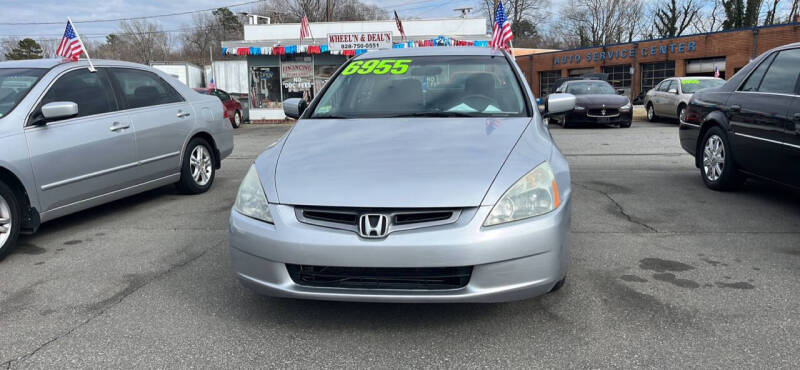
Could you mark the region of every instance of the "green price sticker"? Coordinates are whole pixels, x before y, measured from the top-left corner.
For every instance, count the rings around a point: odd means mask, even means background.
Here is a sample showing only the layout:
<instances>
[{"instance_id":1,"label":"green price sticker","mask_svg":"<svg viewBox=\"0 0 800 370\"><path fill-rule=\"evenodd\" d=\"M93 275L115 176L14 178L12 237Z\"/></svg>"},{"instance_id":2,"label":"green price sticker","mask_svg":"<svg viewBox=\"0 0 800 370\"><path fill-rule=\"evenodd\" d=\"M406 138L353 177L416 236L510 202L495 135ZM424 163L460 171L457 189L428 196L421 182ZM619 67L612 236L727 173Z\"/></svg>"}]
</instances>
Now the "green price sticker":
<instances>
[{"instance_id":1,"label":"green price sticker","mask_svg":"<svg viewBox=\"0 0 800 370\"><path fill-rule=\"evenodd\" d=\"M699 84L699 80L695 79L692 79L688 80L683 80L680 82L684 85L693 84Z\"/></svg>"},{"instance_id":2,"label":"green price sticker","mask_svg":"<svg viewBox=\"0 0 800 370\"><path fill-rule=\"evenodd\" d=\"M351 75L355 74L366 75L368 74L383 75L388 73L396 75L401 75L406 73L412 60L408 59L402 59L398 60L390 59L371 59L369 60L359 60L352 62L342 71L342 75Z\"/></svg>"}]
</instances>

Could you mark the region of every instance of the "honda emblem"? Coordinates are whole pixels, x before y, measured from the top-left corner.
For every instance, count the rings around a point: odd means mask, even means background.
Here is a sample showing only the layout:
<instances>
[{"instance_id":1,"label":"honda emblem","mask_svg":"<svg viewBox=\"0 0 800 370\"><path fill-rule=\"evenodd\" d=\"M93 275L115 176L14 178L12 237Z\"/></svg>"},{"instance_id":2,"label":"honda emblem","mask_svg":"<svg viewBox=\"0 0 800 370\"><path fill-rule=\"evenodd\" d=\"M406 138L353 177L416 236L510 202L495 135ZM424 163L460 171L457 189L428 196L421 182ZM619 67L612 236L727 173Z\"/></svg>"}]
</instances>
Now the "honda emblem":
<instances>
[{"instance_id":1,"label":"honda emblem","mask_svg":"<svg viewBox=\"0 0 800 370\"><path fill-rule=\"evenodd\" d=\"M388 232L388 217L383 214L362 214L359 219L359 236L366 238L382 238L386 236Z\"/></svg>"}]
</instances>

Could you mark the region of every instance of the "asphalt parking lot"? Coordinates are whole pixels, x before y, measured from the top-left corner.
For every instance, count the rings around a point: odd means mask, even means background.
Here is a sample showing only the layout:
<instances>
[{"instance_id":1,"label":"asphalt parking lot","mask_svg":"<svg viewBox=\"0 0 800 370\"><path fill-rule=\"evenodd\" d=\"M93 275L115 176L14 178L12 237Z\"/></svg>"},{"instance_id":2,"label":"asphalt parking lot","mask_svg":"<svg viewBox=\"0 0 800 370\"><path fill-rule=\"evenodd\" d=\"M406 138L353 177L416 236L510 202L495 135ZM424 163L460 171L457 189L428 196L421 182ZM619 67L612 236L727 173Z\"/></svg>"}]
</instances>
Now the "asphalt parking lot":
<instances>
[{"instance_id":1,"label":"asphalt parking lot","mask_svg":"<svg viewBox=\"0 0 800 370\"><path fill-rule=\"evenodd\" d=\"M369 304L289 300L260 297L241 287L231 272L227 241L227 218L238 186L253 158L290 128L285 125L248 125L237 131L235 155L225 161L211 192L196 197L181 196L170 186L47 223L36 236L22 236L19 248L0 264L0 365L10 368L106 367L219 367L234 368L277 367L539 367L800 368L800 193L765 182L749 181L740 193L718 193L705 188L691 158L678 146L676 125L635 122L630 130L600 127L551 131L570 162L573 176L573 251L567 285L558 293L520 302L480 305Z\"/></svg>"}]
</instances>

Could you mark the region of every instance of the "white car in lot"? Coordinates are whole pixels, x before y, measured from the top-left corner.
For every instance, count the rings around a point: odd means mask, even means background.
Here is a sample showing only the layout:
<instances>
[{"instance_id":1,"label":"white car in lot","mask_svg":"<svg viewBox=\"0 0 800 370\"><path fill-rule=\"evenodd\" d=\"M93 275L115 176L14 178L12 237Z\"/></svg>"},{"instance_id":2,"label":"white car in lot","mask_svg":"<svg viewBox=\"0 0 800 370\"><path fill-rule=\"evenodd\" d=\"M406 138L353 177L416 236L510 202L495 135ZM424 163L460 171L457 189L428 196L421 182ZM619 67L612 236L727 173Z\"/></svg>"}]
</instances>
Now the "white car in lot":
<instances>
[{"instance_id":1,"label":"white car in lot","mask_svg":"<svg viewBox=\"0 0 800 370\"><path fill-rule=\"evenodd\" d=\"M702 89L718 87L724 84L725 80L719 78L709 77L675 77L664 80L655 87L647 92L643 103L646 109L648 120L652 122L656 121L661 117L670 118L674 118L684 121L686 109L694 93Z\"/></svg>"}]
</instances>

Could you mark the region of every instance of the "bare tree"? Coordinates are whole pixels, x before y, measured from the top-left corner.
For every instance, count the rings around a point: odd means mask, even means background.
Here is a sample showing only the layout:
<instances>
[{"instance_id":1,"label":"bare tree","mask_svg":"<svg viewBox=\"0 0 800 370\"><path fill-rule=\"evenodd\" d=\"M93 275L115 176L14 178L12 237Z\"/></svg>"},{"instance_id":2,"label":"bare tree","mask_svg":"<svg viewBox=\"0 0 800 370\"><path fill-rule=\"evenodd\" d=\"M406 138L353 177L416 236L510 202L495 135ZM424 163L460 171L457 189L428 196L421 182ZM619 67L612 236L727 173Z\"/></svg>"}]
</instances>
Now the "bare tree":
<instances>
[{"instance_id":1,"label":"bare tree","mask_svg":"<svg viewBox=\"0 0 800 370\"><path fill-rule=\"evenodd\" d=\"M570 0L566 6L562 7L559 22L561 26L558 30L566 46L573 47L596 46L624 41L629 36L636 35L636 30L629 29L636 26L626 14L633 6L635 0Z\"/></svg>"},{"instance_id":2,"label":"bare tree","mask_svg":"<svg viewBox=\"0 0 800 370\"><path fill-rule=\"evenodd\" d=\"M357 21L387 19L387 14L384 9L376 5L367 4L359 0L267 0L254 7L250 12L270 17L273 23L288 23L299 22L303 16L307 16L310 22L339 21Z\"/></svg>"},{"instance_id":3,"label":"bare tree","mask_svg":"<svg viewBox=\"0 0 800 370\"><path fill-rule=\"evenodd\" d=\"M123 59L145 64L158 60L164 60L170 52L171 40L159 25L143 20L122 21L120 27L122 36L126 41L128 48L127 52L122 53Z\"/></svg>"},{"instance_id":4,"label":"bare tree","mask_svg":"<svg viewBox=\"0 0 800 370\"><path fill-rule=\"evenodd\" d=\"M507 0L503 2L506 16L510 21L515 40L515 45L520 46L535 46L539 43L540 39L538 27L541 23L544 11L549 8L549 0ZM487 18L492 26L496 17L495 0L481 0L480 5L483 13Z\"/></svg>"},{"instance_id":5,"label":"bare tree","mask_svg":"<svg viewBox=\"0 0 800 370\"><path fill-rule=\"evenodd\" d=\"M694 30L701 32L715 32L721 30L725 19L725 11L721 0L713 0L711 6L702 7L699 13L695 18L693 26Z\"/></svg>"},{"instance_id":6,"label":"bare tree","mask_svg":"<svg viewBox=\"0 0 800 370\"><path fill-rule=\"evenodd\" d=\"M798 21L797 17L800 16L800 0L793 0L791 8L789 14L788 22L796 22Z\"/></svg>"},{"instance_id":7,"label":"bare tree","mask_svg":"<svg viewBox=\"0 0 800 370\"><path fill-rule=\"evenodd\" d=\"M700 4L694 0L662 0L653 8L653 16L657 35L661 37L673 37L682 35L691 26L695 23L695 19L698 15L700 10Z\"/></svg>"},{"instance_id":8,"label":"bare tree","mask_svg":"<svg viewBox=\"0 0 800 370\"><path fill-rule=\"evenodd\" d=\"M767 11L764 21L763 25L771 25L776 23L776 18L776 14L780 0L772 0L771 7L768 3L768 6L770 6ZM780 19L777 22L780 23Z\"/></svg>"}]
</instances>

